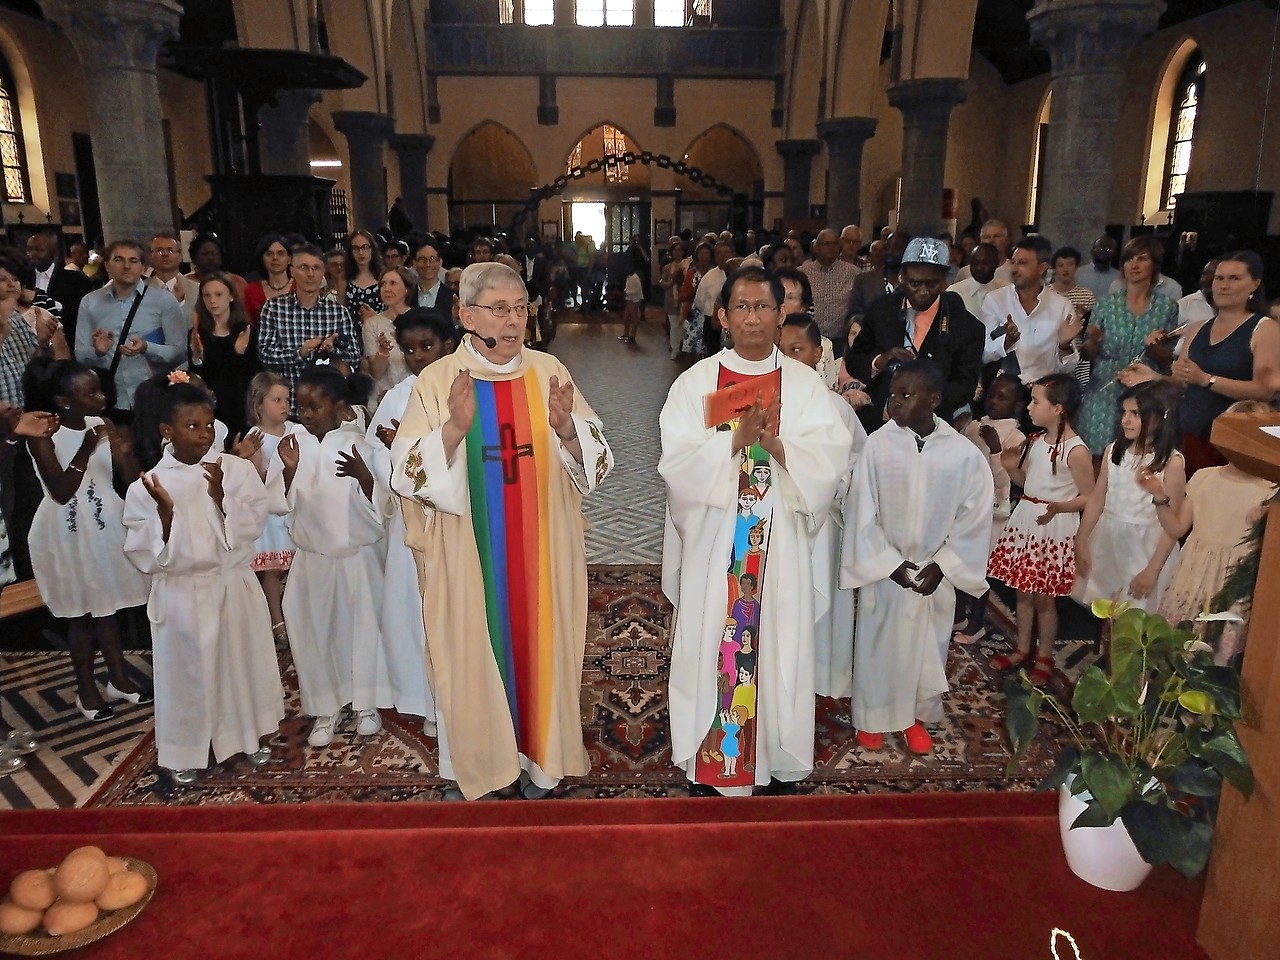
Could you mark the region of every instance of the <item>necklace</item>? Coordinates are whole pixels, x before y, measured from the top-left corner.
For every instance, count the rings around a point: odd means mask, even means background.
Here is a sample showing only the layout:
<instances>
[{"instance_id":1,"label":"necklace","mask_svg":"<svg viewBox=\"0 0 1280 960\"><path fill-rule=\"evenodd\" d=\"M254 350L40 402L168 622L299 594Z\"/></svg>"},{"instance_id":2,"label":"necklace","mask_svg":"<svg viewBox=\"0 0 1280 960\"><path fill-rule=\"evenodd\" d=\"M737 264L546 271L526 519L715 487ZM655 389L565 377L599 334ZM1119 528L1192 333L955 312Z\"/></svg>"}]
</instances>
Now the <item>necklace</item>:
<instances>
[{"instance_id":1,"label":"necklace","mask_svg":"<svg viewBox=\"0 0 1280 960\"><path fill-rule=\"evenodd\" d=\"M285 274L285 280L284 284L277 286L271 282L269 274L265 281L266 286L272 290L278 292L285 290L291 282L288 274Z\"/></svg>"}]
</instances>

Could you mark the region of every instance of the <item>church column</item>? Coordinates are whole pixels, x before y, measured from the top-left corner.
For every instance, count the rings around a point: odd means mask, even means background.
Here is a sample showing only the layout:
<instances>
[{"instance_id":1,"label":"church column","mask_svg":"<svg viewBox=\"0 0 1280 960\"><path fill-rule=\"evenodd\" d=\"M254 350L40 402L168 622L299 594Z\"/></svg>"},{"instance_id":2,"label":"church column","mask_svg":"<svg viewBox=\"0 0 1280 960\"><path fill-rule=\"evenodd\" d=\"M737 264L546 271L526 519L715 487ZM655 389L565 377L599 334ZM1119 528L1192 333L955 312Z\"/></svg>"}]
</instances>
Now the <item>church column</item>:
<instances>
[{"instance_id":1,"label":"church column","mask_svg":"<svg viewBox=\"0 0 1280 960\"><path fill-rule=\"evenodd\" d=\"M866 141L873 136L878 122L875 117L844 117L819 121L818 134L826 142L828 154L827 195L827 224L838 230L849 224L861 225L862 211L860 194L863 152Z\"/></svg>"},{"instance_id":2,"label":"church column","mask_svg":"<svg viewBox=\"0 0 1280 960\"><path fill-rule=\"evenodd\" d=\"M819 139L789 139L776 141L776 148L784 160L784 218L808 218L810 205L812 161L823 145Z\"/></svg>"},{"instance_id":3,"label":"church column","mask_svg":"<svg viewBox=\"0 0 1280 960\"><path fill-rule=\"evenodd\" d=\"M388 138L394 131L394 118L386 114L367 111L341 111L331 114L335 128L348 140L349 172L352 191L351 204L352 211L351 230L362 229L377 231L385 222L388 206L386 192L386 176L383 152Z\"/></svg>"},{"instance_id":4,"label":"church column","mask_svg":"<svg viewBox=\"0 0 1280 960\"><path fill-rule=\"evenodd\" d=\"M903 182L899 226L915 235L935 235L942 227L942 194L944 186L950 113L954 106L967 98L967 81L959 78L917 78L890 85L887 91L889 104L900 110L903 116L902 178Z\"/></svg>"},{"instance_id":5,"label":"church column","mask_svg":"<svg viewBox=\"0 0 1280 960\"><path fill-rule=\"evenodd\" d=\"M162 129L156 58L161 44L177 37L182 7L172 0L42 0L43 15L62 30L76 50L84 72L89 99L89 118L105 241L129 238L145 243L156 231L174 229L168 172Z\"/></svg>"},{"instance_id":6,"label":"church column","mask_svg":"<svg viewBox=\"0 0 1280 960\"><path fill-rule=\"evenodd\" d=\"M1053 103L1046 138L1046 158L1041 181L1039 232L1058 244L1073 244L1085 250L1102 231L1108 218L1116 121L1126 59L1135 44L1154 31L1165 4L1158 0L1039 0L1027 16L1033 41L1048 50L1051 59Z\"/></svg>"},{"instance_id":7,"label":"church column","mask_svg":"<svg viewBox=\"0 0 1280 960\"><path fill-rule=\"evenodd\" d=\"M427 157L435 141L431 134L394 134L388 142L398 155L400 175L400 194L405 202L405 208L417 231L422 232L428 229L426 184L427 180L426 173Z\"/></svg>"},{"instance_id":8,"label":"church column","mask_svg":"<svg viewBox=\"0 0 1280 960\"><path fill-rule=\"evenodd\" d=\"M258 117L262 173L270 175L287 175L310 176L309 123L309 111L312 105L322 100L320 91L308 88L279 90L271 103L264 104L259 110Z\"/></svg>"}]
</instances>

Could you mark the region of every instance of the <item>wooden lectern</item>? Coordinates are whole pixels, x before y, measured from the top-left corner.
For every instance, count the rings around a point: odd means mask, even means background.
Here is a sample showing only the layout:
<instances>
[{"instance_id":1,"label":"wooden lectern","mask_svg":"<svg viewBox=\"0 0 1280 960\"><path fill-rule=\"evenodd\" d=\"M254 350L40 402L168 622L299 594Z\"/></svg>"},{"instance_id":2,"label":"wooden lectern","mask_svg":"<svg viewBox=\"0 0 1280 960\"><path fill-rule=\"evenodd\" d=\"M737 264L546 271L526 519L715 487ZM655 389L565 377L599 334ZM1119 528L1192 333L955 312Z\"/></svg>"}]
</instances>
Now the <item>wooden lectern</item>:
<instances>
[{"instance_id":1,"label":"wooden lectern","mask_svg":"<svg viewBox=\"0 0 1280 960\"><path fill-rule=\"evenodd\" d=\"M1280 951L1280 503L1270 508L1248 630L1242 680L1247 722L1237 727L1241 742L1251 762L1256 781L1252 797L1247 800L1228 784L1224 786L1197 939L1214 960L1258 960ZM1210 440L1234 466L1255 475L1280 484L1280 438L1263 433L1262 426L1280 426L1280 414L1228 414L1216 419Z\"/></svg>"}]
</instances>

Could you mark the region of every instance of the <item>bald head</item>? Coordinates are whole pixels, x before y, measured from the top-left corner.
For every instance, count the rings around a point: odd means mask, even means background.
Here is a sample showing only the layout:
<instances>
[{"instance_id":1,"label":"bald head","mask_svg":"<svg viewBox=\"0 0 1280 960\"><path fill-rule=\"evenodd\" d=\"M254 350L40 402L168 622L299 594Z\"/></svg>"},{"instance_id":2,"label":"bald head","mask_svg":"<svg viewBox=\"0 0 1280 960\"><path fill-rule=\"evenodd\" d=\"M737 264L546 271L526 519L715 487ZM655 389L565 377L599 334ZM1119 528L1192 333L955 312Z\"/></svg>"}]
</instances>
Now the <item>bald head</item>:
<instances>
[{"instance_id":1,"label":"bald head","mask_svg":"<svg viewBox=\"0 0 1280 960\"><path fill-rule=\"evenodd\" d=\"M855 225L847 225L842 230L839 237L840 249L840 259L851 263L856 261L858 249L862 246L862 236L860 228Z\"/></svg>"},{"instance_id":2,"label":"bald head","mask_svg":"<svg viewBox=\"0 0 1280 960\"><path fill-rule=\"evenodd\" d=\"M813 242L812 254L821 266L828 266L836 260L840 252L840 239L834 230L828 228L820 231Z\"/></svg>"}]
</instances>

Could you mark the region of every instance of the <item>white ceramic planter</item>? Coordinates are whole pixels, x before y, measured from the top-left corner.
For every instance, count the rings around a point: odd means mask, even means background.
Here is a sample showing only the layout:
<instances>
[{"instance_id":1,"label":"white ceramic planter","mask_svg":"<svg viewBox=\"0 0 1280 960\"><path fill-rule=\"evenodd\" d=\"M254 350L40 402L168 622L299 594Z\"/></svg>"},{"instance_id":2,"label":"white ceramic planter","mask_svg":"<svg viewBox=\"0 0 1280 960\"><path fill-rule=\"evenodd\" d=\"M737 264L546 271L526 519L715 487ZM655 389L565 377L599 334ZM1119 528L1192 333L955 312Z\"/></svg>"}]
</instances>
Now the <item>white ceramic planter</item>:
<instances>
[{"instance_id":1,"label":"white ceramic planter","mask_svg":"<svg viewBox=\"0 0 1280 960\"><path fill-rule=\"evenodd\" d=\"M1119 892L1130 891L1140 886L1152 870L1152 865L1142 859L1120 818L1107 827L1083 827L1072 829L1071 825L1086 808L1089 794L1082 794L1085 800L1070 794L1071 779L1060 788L1059 820L1063 847L1069 866L1078 877L1099 888Z\"/></svg>"}]
</instances>

